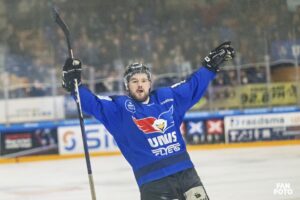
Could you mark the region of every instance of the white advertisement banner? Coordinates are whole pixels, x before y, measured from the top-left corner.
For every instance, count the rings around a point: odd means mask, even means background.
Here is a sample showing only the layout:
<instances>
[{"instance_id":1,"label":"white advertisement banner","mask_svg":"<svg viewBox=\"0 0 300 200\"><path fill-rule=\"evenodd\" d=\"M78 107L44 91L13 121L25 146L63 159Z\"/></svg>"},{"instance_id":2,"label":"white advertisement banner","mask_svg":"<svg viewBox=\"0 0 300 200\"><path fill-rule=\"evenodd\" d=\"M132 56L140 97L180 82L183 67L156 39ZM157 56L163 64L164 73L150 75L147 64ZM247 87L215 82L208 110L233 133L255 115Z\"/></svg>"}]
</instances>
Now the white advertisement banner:
<instances>
[{"instance_id":1,"label":"white advertisement banner","mask_svg":"<svg viewBox=\"0 0 300 200\"><path fill-rule=\"evenodd\" d=\"M226 131L234 129L243 129L264 128L282 127L291 126L299 126L300 122L300 112L295 112L291 113L287 113L267 114L247 115L229 116L228 116L224 118L225 125L225 129Z\"/></svg>"},{"instance_id":2,"label":"white advertisement banner","mask_svg":"<svg viewBox=\"0 0 300 200\"><path fill-rule=\"evenodd\" d=\"M287 139L291 136L300 135L300 112L293 112L291 113L286 113L266 114L248 115L228 116L224 118L225 130L225 137L226 143L231 142L254 141L258 140L279 139Z\"/></svg>"},{"instance_id":3,"label":"white advertisement banner","mask_svg":"<svg viewBox=\"0 0 300 200\"><path fill-rule=\"evenodd\" d=\"M115 141L104 126L101 124L96 124L94 125L85 125L85 131L89 152L115 152L119 150ZM58 127L58 132L59 154L74 154L83 153L84 151L82 138L80 126L66 126L62 127Z\"/></svg>"},{"instance_id":4,"label":"white advertisement banner","mask_svg":"<svg viewBox=\"0 0 300 200\"><path fill-rule=\"evenodd\" d=\"M3 100L0 101L0 123L16 123L27 122L42 121L49 120L64 119L65 115L64 104L64 97L37 97L35 98L26 98Z\"/></svg>"}]
</instances>

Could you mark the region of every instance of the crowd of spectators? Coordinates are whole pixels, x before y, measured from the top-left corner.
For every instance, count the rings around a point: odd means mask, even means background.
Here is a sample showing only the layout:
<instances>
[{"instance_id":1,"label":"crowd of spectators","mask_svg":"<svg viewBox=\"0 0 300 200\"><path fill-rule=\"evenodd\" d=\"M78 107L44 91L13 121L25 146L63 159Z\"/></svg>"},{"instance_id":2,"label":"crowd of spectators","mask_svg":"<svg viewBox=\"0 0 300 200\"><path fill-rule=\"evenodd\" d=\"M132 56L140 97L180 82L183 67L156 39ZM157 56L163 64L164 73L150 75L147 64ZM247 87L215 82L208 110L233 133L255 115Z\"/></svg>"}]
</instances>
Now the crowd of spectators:
<instances>
[{"instance_id":1,"label":"crowd of spectators","mask_svg":"<svg viewBox=\"0 0 300 200\"><path fill-rule=\"evenodd\" d=\"M279 0L268 0L264 1L256 0L225 0L203 1L190 0L184 1L176 0L172 1L156 0L146 1L132 0L128 1L116 0L104 1L89 0L85 1L79 0L66 1L62 0L58 2L62 16L68 24L71 31L75 56L82 60L85 68L94 68L93 80L103 80L110 78L112 83L111 90L120 89L118 82L124 69L129 62L138 61L148 63L155 75L172 73L171 77L164 77L157 80L156 86L166 85L177 81L201 65L202 60L212 48L224 41L231 40L238 53L239 60L228 64L234 66L249 63L261 62L269 52L272 41L285 40L291 40L300 35L300 8L293 12L289 11L285 1ZM36 95L34 85L41 83L52 83L50 69L56 68L58 81L60 76L60 67L67 56L64 36L52 21L49 6L42 1L36 0L29 1L23 0L1 1L0 15L2 16L0 23L1 47L5 51L4 70L20 77L26 77L33 88L31 92L26 92L28 96ZM254 65L238 71L233 69L221 73L213 83L218 86L254 83L261 83L266 81L266 67ZM94 88L100 92L106 91L109 86L101 82ZM44 95L48 90L41 91L43 87L39 87L39 94ZM89 79L88 72L85 79ZM174 77L174 73L180 75Z\"/></svg>"}]
</instances>

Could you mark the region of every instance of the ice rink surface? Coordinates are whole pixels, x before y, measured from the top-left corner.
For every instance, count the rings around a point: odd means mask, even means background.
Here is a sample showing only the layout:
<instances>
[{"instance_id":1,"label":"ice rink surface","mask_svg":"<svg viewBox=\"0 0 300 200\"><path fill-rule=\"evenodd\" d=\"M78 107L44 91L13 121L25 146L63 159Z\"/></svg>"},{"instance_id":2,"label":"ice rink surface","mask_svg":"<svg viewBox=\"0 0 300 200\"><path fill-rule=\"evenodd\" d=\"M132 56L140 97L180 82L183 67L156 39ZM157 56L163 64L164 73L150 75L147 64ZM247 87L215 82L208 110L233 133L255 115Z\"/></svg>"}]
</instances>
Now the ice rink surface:
<instances>
[{"instance_id":1,"label":"ice rink surface","mask_svg":"<svg viewBox=\"0 0 300 200\"><path fill-rule=\"evenodd\" d=\"M300 200L300 145L295 146L266 147L213 150L199 150L190 152L193 161L211 199L213 200ZM87 172L84 159L69 159L64 160L11 164L4 164L0 165L0 200L87 200L91 199L89 188ZM91 158L94 179L96 188L97 200L139 200L139 192L137 187L130 167L122 156L113 156L111 157L95 157ZM283 191L290 192L284 196Z\"/></svg>"}]
</instances>

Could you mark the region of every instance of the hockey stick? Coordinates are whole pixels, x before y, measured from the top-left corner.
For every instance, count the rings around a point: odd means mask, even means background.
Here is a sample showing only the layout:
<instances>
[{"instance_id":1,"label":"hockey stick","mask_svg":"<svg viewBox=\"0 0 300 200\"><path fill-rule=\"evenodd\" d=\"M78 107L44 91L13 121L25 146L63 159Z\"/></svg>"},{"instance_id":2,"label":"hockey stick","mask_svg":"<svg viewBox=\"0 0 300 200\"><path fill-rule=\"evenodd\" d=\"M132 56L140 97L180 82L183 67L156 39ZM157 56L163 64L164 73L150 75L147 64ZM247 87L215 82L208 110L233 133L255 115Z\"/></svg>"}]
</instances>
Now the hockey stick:
<instances>
[{"instance_id":1,"label":"hockey stick","mask_svg":"<svg viewBox=\"0 0 300 200\"><path fill-rule=\"evenodd\" d=\"M83 142L85 157L87 168L89 180L90 189L92 198L92 200L96 200L96 196L93 178L91 164L90 159L85 132L84 122L82 110L80 97L79 94L78 83L77 79L74 79L75 85L76 102L78 113L78 115L80 123L81 131ZM52 7L55 21L57 23L64 33L68 48L69 57L73 59L74 58L73 53L70 37L70 33L68 28L60 16L57 10L54 6Z\"/></svg>"}]
</instances>

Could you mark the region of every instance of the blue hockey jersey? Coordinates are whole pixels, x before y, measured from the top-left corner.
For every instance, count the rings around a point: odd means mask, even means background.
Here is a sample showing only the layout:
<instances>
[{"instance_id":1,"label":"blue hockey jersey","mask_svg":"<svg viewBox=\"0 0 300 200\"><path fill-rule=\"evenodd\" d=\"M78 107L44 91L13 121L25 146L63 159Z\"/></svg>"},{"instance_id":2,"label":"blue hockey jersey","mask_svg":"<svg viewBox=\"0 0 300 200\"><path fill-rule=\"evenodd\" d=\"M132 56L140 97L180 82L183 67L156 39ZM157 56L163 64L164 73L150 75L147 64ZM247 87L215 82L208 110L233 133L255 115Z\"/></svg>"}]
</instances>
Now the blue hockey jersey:
<instances>
[{"instance_id":1,"label":"blue hockey jersey","mask_svg":"<svg viewBox=\"0 0 300 200\"><path fill-rule=\"evenodd\" d=\"M188 111L201 97L204 93L210 81L214 78L215 74L202 66L200 69L191 75L188 79L170 87L165 87L155 90L150 93L150 100L148 104L143 104L139 102L135 101L131 97L124 95L110 97L96 96L83 86L79 86L79 93L81 98L82 108L85 113L93 116L101 122L113 136L120 150L132 168L137 182L139 186L151 181L159 179L183 170L194 167L187 152L185 143L180 131L180 126L186 111Z\"/></svg>"}]
</instances>

